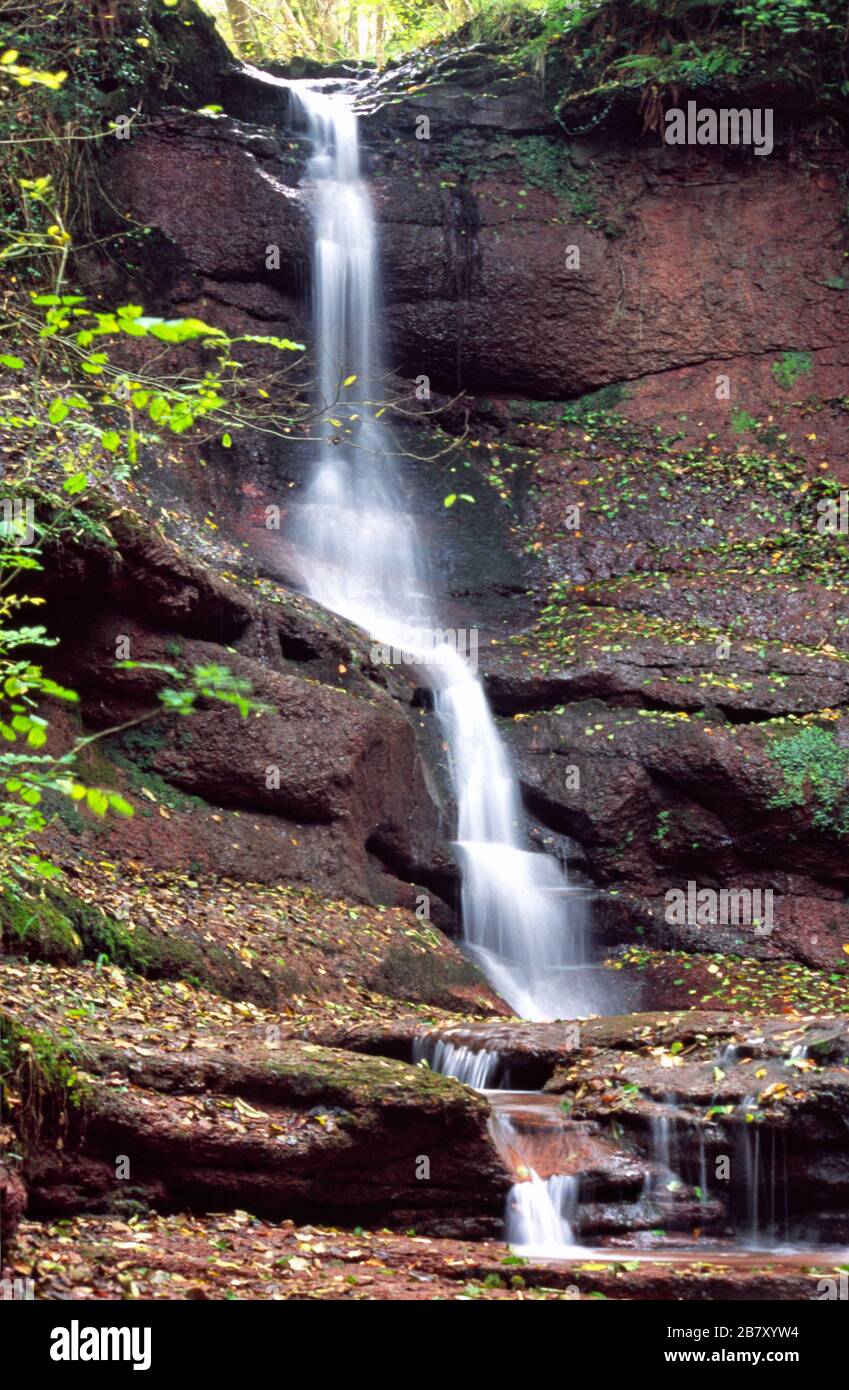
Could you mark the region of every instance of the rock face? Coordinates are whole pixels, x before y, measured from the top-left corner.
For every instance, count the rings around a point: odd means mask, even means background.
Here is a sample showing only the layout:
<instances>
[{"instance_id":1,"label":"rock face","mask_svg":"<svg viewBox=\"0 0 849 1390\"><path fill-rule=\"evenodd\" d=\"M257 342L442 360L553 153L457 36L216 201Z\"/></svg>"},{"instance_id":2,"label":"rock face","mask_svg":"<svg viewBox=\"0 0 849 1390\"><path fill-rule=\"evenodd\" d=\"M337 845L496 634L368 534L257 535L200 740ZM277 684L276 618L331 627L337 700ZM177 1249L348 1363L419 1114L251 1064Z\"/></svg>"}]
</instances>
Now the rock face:
<instances>
[{"instance_id":1,"label":"rock face","mask_svg":"<svg viewBox=\"0 0 849 1390\"><path fill-rule=\"evenodd\" d=\"M649 939L660 945L768 956L789 954L817 966L842 965L849 924L842 889L843 836L834 828L814 829L807 807L782 809L773 804L782 791L781 773L769 756L769 742L757 729L653 715L590 701L571 705L565 714L531 716L507 727L529 804L542 822L580 841L595 879L613 887L624 882L643 900L636 918ZM688 904L676 915L668 911L670 890L686 895L689 883L717 892L729 885L745 886L755 910L735 916L705 913L699 917ZM564 765L578 770L578 780L563 775Z\"/></svg>"},{"instance_id":2,"label":"rock face","mask_svg":"<svg viewBox=\"0 0 849 1390\"><path fill-rule=\"evenodd\" d=\"M744 149L669 147L613 116L569 136L531 78L474 53L418 71L372 76L360 90L363 143L378 223L385 298L383 357L407 375L465 395L451 407L435 393L436 417L461 437L453 452L396 416L417 524L434 566L441 613L459 625L483 624L481 666L516 760L527 805L551 847L573 855L598 886L625 891L629 907L599 912L599 931L611 943L646 932L656 944L784 956L834 968L846 958L845 807L816 801L817 736L781 721L803 720L825 731L837 780L845 749L847 583L839 553L816 531L819 514L844 476L848 347L843 299L842 148L793 112L777 113L775 151L765 160ZM171 304L244 327L309 335L303 292L309 271L310 188L303 178L305 144L284 83L239 72L220 79L221 117L168 113L112 160L121 204L174 243L161 288ZM266 725L271 742L295 754L280 802L255 783L256 769L273 751L252 724L242 767L228 766L223 728L200 761L171 746L156 752L156 771L205 796L221 786L234 804L311 820L303 873L326 877L343 844L352 892L373 892L372 859L453 899L450 798L426 785L400 723L378 697L376 710L347 700L351 723L320 772L296 719ZM250 516L267 497L296 512L307 462L293 448L244 446L239 457L253 495L240 509L222 502L231 534L249 542L270 574L292 583L297 569L285 547L268 545ZM665 915L665 893L691 883L773 893L776 925L767 936L726 923L683 929ZM444 782L439 737L425 708L416 723L428 766ZM314 736L345 713L335 693L323 692ZM442 507L466 467L476 506ZM795 735L806 771L799 786L786 780ZM255 624L237 636L238 651L256 657ZM396 380L404 412L420 413L411 388ZM212 634L180 619L184 631L207 642ZM288 685L292 710L310 691ZM280 247L279 265L266 263L267 246ZM326 635L312 649L326 661Z\"/></svg>"},{"instance_id":3,"label":"rock face","mask_svg":"<svg viewBox=\"0 0 849 1390\"><path fill-rule=\"evenodd\" d=\"M111 521L111 548L91 542L70 556L61 550L48 561L45 589L62 639L62 673L79 689L84 720L97 728L121 726L155 712L162 665L194 667L222 664L248 683L263 711L243 718L235 710L213 705L194 716L191 729L172 719L155 720L119 754L139 756L150 774L213 806L258 816L234 844L233 864L240 876L271 880L287 878L369 899L384 878L396 878L402 896L421 875L447 894L456 870L442 842L441 815L403 708L351 658L357 635L333 626L319 636L317 622L295 608L281 612L211 573L162 540L145 535L126 515ZM140 666L123 672L114 666L120 650ZM197 857L189 843L183 862ZM348 689L338 684L341 674L348 675Z\"/></svg>"},{"instance_id":4,"label":"rock face","mask_svg":"<svg viewBox=\"0 0 849 1390\"><path fill-rule=\"evenodd\" d=\"M448 386L564 398L606 385L700 364L755 359L787 350L832 352L847 343L839 274L843 264L841 151L820 141L798 156L789 117L770 159L725 149L671 147L636 139L631 130L599 130L569 139L547 114L532 81L515 78L495 100L487 89L495 73L428 83L423 94L382 106L380 88L365 88L363 131L370 158L386 297L386 357L413 376L423 373ZM294 188L302 158L297 142L282 145L269 133L224 118L167 116L112 161L120 206L175 241L192 272L227 297L226 285L254 285L253 310L262 318L284 320L291 309L290 297L309 262L308 199ZM271 86L262 101L271 128L287 120L286 91ZM243 85L222 94L234 115L252 109ZM265 261L268 247L280 247L280 269L269 271ZM416 120L429 120L429 139L416 138ZM463 112L475 112L471 129Z\"/></svg>"},{"instance_id":5,"label":"rock face","mask_svg":"<svg viewBox=\"0 0 849 1390\"><path fill-rule=\"evenodd\" d=\"M276 294L295 291L310 261L309 213L302 194L291 186L292 156L269 131L210 116L177 114L157 120L142 138L117 156L112 165L121 204L176 244L192 271L216 280L242 282L267 282L271 308ZM280 269L274 272L267 263L277 259ZM270 253L273 246L279 250L276 258Z\"/></svg>"},{"instance_id":6,"label":"rock face","mask_svg":"<svg viewBox=\"0 0 849 1390\"><path fill-rule=\"evenodd\" d=\"M606 150L603 138L566 142L535 136L504 141L494 150L483 146L481 171L459 168L455 187L439 195L436 186L442 153L435 121L429 174L377 183L386 259L391 343L401 349L404 363L468 386L566 398L606 384L713 360L752 357L782 349L834 348L846 341L841 299L826 283L842 262L838 183L840 166L834 153L803 174L779 158L754 175L744 161L664 148ZM589 225L574 210L581 199L591 200L595 222L608 218L606 229ZM787 275L786 244L792 236L794 276ZM505 323L504 304L517 308ZM540 180L562 188L527 186ZM419 287L412 302L404 286Z\"/></svg>"}]
</instances>

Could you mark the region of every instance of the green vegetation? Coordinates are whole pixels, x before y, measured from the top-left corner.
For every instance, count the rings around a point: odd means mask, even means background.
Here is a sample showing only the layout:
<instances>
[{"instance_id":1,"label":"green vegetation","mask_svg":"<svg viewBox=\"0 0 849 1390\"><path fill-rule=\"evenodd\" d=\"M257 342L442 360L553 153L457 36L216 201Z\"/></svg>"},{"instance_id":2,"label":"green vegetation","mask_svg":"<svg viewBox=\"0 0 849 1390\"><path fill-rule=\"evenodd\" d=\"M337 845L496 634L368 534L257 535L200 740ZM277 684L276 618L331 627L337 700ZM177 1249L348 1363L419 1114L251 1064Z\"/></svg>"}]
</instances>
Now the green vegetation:
<instances>
[{"instance_id":1,"label":"green vegetation","mask_svg":"<svg viewBox=\"0 0 849 1390\"><path fill-rule=\"evenodd\" d=\"M301 0L293 6L280 0L201 0L202 8L214 18L224 38L237 54L250 60L301 56L320 61L349 58L380 63L411 50L470 29L470 23L498 37L525 32L529 19L546 9L545 0L438 0L312 0Z\"/></svg>"},{"instance_id":2,"label":"green vegetation","mask_svg":"<svg viewBox=\"0 0 849 1390\"><path fill-rule=\"evenodd\" d=\"M768 755L781 771L784 779L784 788L770 800L769 805L778 808L802 807L810 800L812 824L818 828L844 835L849 834L849 806L846 802L846 794L849 789L849 749L839 744L833 730L812 725L787 738L773 740L768 749Z\"/></svg>"},{"instance_id":3,"label":"green vegetation","mask_svg":"<svg viewBox=\"0 0 849 1390\"><path fill-rule=\"evenodd\" d=\"M83 944L70 919L56 904L43 897L37 898L7 894L0 897L0 928L5 949L46 961L72 961L81 958Z\"/></svg>"},{"instance_id":4,"label":"green vegetation","mask_svg":"<svg viewBox=\"0 0 849 1390\"><path fill-rule=\"evenodd\" d=\"M82 1118L89 1087L78 1075L79 1049L75 1044L57 1041L51 1035L23 1026L7 1014L0 1014L0 1094L4 1100L14 1098L16 1102L16 1129L24 1148L34 1148L43 1134L64 1140L73 1123Z\"/></svg>"},{"instance_id":5,"label":"green vegetation","mask_svg":"<svg viewBox=\"0 0 849 1390\"><path fill-rule=\"evenodd\" d=\"M614 410L629 397L627 389L622 383L613 383L594 392L589 393L566 405L561 418L564 423L588 424L597 422Z\"/></svg>"},{"instance_id":6,"label":"green vegetation","mask_svg":"<svg viewBox=\"0 0 849 1390\"><path fill-rule=\"evenodd\" d=\"M652 838L659 846L663 847L670 835L672 828L670 824L671 812L667 810L658 812L657 821L657 826Z\"/></svg>"},{"instance_id":7,"label":"green vegetation","mask_svg":"<svg viewBox=\"0 0 849 1390\"><path fill-rule=\"evenodd\" d=\"M640 102L645 125L657 129L667 93L724 85L733 89L765 78L798 88L822 107L844 106L847 98L845 5L839 0L626 0L426 0L418 5L408 0L302 0L296 7L279 0L203 0L203 8L214 17L222 34L240 56L253 60L299 56L322 61L351 58L382 63L430 44L459 46L480 43L514 54L521 66L555 81L554 100L567 125L570 107L591 98L603 114L618 96L634 94Z\"/></svg>"},{"instance_id":8,"label":"green vegetation","mask_svg":"<svg viewBox=\"0 0 849 1390\"><path fill-rule=\"evenodd\" d=\"M618 0L433 0L417 6L409 0L303 0L296 8L280 0L202 0L225 38L241 56L257 61L301 55L323 61L351 58L383 64L431 44L438 55L453 53L467 62L456 73L467 72L470 47L484 45L477 64L507 75L520 69L540 78L551 109L568 135L581 133L603 120L614 107L637 106L644 129L661 130L665 110L687 92L731 97L768 84L798 93L809 107L839 118L849 110L846 15L843 0ZM588 204L577 214L589 219Z\"/></svg>"},{"instance_id":9,"label":"green vegetation","mask_svg":"<svg viewBox=\"0 0 849 1390\"><path fill-rule=\"evenodd\" d=\"M775 379L782 388L789 389L794 385L800 376L809 374L812 370L812 355L808 352L785 352L780 359L774 362L771 369Z\"/></svg>"},{"instance_id":10,"label":"green vegetation","mask_svg":"<svg viewBox=\"0 0 849 1390\"><path fill-rule=\"evenodd\" d=\"M5 152L0 193L7 216L0 261L16 272L5 283L0 361L0 440L13 466L4 483L0 531L0 884L8 890L35 876L54 878L58 871L38 853L36 842L47 825L43 798L64 797L102 818L108 811L129 817L134 808L118 791L84 784L75 771L81 751L113 730L81 737L62 755L48 750L50 727L46 700L77 704L77 694L46 672L34 655L58 645L43 624L22 622L22 612L45 601L29 591L28 577L40 568L45 542L80 531L108 536L108 525L83 511L101 489L124 481L161 435L180 436L201 421L226 443L241 421L230 405L242 367L233 355L242 341L289 355L299 345L274 337L234 339L195 318L166 319L145 313L140 304L95 305L69 281L73 268L73 226L88 229L88 186L79 182L95 175L91 165L80 166L76 147L90 136L68 120L69 101L80 100L82 126L97 114L85 104L94 82L91 55L117 78L129 42L140 52L151 43L144 29L130 38L113 17L97 39L93 16L78 16L75 28L64 9L47 23L33 11L24 31L7 47L0 42L0 125ZM166 717L191 715L200 699L234 704L243 716L255 708L245 683L221 665L179 667L156 663L145 666L162 678L152 707L122 727L129 728ZM155 369L131 370L123 364L127 345L143 339L155 351L197 342L215 354L217 363L160 377ZM101 142L112 130L100 112L100 128L90 139ZM151 20L159 5L142 5L143 18Z\"/></svg>"},{"instance_id":11,"label":"green vegetation","mask_svg":"<svg viewBox=\"0 0 849 1390\"><path fill-rule=\"evenodd\" d=\"M33 960L73 964L86 960L119 966L147 979L180 979L205 986L229 999L248 999L274 1008L279 992L274 981L246 966L235 953L214 945L204 945L114 917L53 884L39 897L0 896L0 925L5 949Z\"/></svg>"},{"instance_id":12,"label":"green vegetation","mask_svg":"<svg viewBox=\"0 0 849 1390\"><path fill-rule=\"evenodd\" d=\"M739 408L732 408L731 413L731 424L732 430L736 433L741 434L755 431L758 427L758 420L748 412Z\"/></svg>"}]
</instances>

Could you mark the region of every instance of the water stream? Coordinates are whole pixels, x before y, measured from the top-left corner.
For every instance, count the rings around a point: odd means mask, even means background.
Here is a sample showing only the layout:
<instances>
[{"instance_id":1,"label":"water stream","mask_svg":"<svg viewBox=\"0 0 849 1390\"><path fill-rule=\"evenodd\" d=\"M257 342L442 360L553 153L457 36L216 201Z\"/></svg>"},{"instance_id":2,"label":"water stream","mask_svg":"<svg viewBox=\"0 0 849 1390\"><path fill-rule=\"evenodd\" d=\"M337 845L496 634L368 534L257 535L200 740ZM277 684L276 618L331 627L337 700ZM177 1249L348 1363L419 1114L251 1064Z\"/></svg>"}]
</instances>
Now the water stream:
<instances>
[{"instance_id":1,"label":"water stream","mask_svg":"<svg viewBox=\"0 0 849 1390\"><path fill-rule=\"evenodd\" d=\"M357 120L350 93L331 83L287 83L311 145L306 175L314 197L313 283L318 402L326 416L328 441L323 445L291 535L302 557L302 583L321 604L351 620L383 644L410 651L410 631L438 631L427 564L388 432L379 417L382 387L375 345L375 318L380 302L374 219L368 188L361 176ZM530 851L517 783L481 684L463 654L442 643L433 651L413 651L418 665L425 664L434 693L434 708L446 741L458 810L457 852L461 874L462 930L467 951L518 1015L535 1020L572 1016L581 1011L584 955L583 908L553 857Z\"/></svg>"}]
</instances>

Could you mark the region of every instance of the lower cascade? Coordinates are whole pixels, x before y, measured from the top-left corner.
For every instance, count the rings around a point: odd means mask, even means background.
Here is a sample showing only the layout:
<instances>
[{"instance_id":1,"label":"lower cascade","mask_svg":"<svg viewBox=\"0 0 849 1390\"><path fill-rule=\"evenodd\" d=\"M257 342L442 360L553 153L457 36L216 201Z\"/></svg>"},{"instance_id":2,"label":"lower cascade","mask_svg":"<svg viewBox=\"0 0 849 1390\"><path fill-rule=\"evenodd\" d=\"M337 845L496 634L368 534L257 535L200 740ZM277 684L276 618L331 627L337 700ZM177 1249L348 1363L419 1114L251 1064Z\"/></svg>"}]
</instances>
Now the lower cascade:
<instances>
[{"instance_id":1,"label":"lower cascade","mask_svg":"<svg viewBox=\"0 0 849 1390\"><path fill-rule=\"evenodd\" d=\"M329 84L287 83L313 149L306 171L314 193L313 286L320 408L333 416L334 443L323 447L292 534L302 555L302 582L311 596L385 643L409 650L409 629L437 627L430 600L427 567L392 452L392 442L372 403L381 395L374 340L379 295L373 215L367 186L361 177L357 121L350 94ZM586 962L582 912L558 863L549 855L529 852L517 783L480 683L462 655L445 645L424 654L434 689L435 710L446 741L458 809L458 850L462 879L462 928L467 950L516 1014L540 1021L580 1012L575 969Z\"/></svg>"},{"instance_id":2,"label":"lower cascade","mask_svg":"<svg viewBox=\"0 0 849 1390\"><path fill-rule=\"evenodd\" d=\"M515 1090L524 1077L541 1077L545 1066L534 1051L523 1056L521 1031L508 1024L471 1026L421 1034L413 1041L412 1060L482 1091L491 1105L490 1132L505 1167L514 1179L505 1203L504 1237L521 1255L562 1260L604 1246L651 1249L657 1242L680 1253L699 1249L784 1255L827 1248L828 1231L812 1220L806 1201L793 1194L791 1142L785 1132L760 1127L764 1117L755 1094L742 1094L736 1104L718 1104L727 1068L780 1078L807 1064L807 1048L798 1044L786 1050L779 1030L779 1051L769 1053L770 1066L758 1066L757 1050L765 1045L763 1037L702 1053L693 1096L651 1082L639 1093L639 1109L625 1126L613 1116L610 1125L572 1114L572 1102L563 1102L557 1090ZM553 1025L563 1046L569 1025Z\"/></svg>"},{"instance_id":3,"label":"lower cascade","mask_svg":"<svg viewBox=\"0 0 849 1390\"><path fill-rule=\"evenodd\" d=\"M532 1170L528 1179L514 1185L508 1198L505 1226L505 1238L518 1251L545 1257L562 1257L576 1244L569 1218L577 1203L577 1179L564 1175L555 1175L544 1181Z\"/></svg>"},{"instance_id":4,"label":"lower cascade","mask_svg":"<svg viewBox=\"0 0 849 1390\"><path fill-rule=\"evenodd\" d=\"M496 1098L490 1125L494 1140L505 1161L519 1179L511 1188L506 1201L505 1220L505 1240L521 1253L543 1257L562 1257L578 1245L574 1230L580 1193L580 1181L576 1176L555 1171L562 1160L561 1146L564 1133L560 1115L553 1107L540 1105L541 1096L509 1094Z\"/></svg>"},{"instance_id":5,"label":"lower cascade","mask_svg":"<svg viewBox=\"0 0 849 1390\"><path fill-rule=\"evenodd\" d=\"M426 1062L431 1070L455 1078L476 1089L487 1089L495 1084L496 1078L502 1068L499 1053L483 1049L473 1049L461 1043L455 1043L446 1038L426 1036L413 1040L413 1059L414 1063Z\"/></svg>"}]
</instances>

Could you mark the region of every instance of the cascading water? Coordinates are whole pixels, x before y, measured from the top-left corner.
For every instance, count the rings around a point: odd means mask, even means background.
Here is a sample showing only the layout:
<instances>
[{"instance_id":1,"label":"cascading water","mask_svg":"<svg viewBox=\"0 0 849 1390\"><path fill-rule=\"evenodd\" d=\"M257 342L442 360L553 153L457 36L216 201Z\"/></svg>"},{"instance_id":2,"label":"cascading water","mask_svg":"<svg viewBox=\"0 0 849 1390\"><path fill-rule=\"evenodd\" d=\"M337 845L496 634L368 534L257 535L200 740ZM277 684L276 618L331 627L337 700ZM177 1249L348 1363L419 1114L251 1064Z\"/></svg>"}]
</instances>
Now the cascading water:
<instances>
[{"instance_id":1,"label":"cascading water","mask_svg":"<svg viewBox=\"0 0 849 1390\"><path fill-rule=\"evenodd\" d=\"M493 1107L490 1124L493 1138L506 1163L520 1178L511 1188L506 1202L505 1235L508 1243L525 1254L551 1258L561 1257L578 1247L575 1233L580 1197L580 1180L574 1175L553 1171L563 1161L562 1144L563 1133L558 1106L538 1104L543 1098L531 1092L526 1098L516 1094L503 1096Z\"/></svg>"},{"instance_id":2,"label":"cascading water","mask_svg":"<svg viewBox=\"0 0 849 1390\"><path fill-rule=\"evenodd\" d=\"M486 1089L494 1086L497 1076L502 1069L501 1058L497 1052L484 1049L474 1050L466 1045L454 1043L449 1039L424 1035L413 1042L413 1063L426 1062L432 1071L455 1078L476 1089Z\"/></svg>"},{"instance_id":3,"label":"cascading water","mask_svg":"<svg viewBox=\"0 0 849 1390\"><path fill-rule=\"evenodd\" d=\"M357 118L348 92L296 82L287 84L305 122L313 150L307 173L315 188L314 311L317 346L319 403L333 430L306 493L294 537L303 556L302 580L309 593L325 606L352 620L382 642L410 651L410 625L434 628L426 569L386 433L371 402L380 397L373 326L378 299L374 222L367 188L360 176ZM445 735L457 801L464 937L470 953L517 1014L537 1020L575 1015L587 1006L576 994L584 943L581 905L574 899L555 860L525 848L525 823L515 778L479 681L461 654L444 645L416 659L426 662L434 688L436 713Z\"/></svg>"},{"instance_id":4,"label":"cascading water","mask_svg":"<svg viewBox=\"0 0 849 1390\"><path fill-rule=\"evenodd\" d=\"M313 150L307 172L315 191L313 271L318 403L333 433L323 448L305 497L297 528L305 587L319 602L372 632L386 633L402 618L412 622L424 616L424 581L419 569L413 524L405 509L394 468L387 465L384 435L368 398L379 389L375 376L373 333L377 281L374 224L368 192L359 175L359 149L356 114L346 96L293 82L289 88L305 119Z\"/></svg>"},{"instance_id":5,"label":"cascading water","mask_svg":"<svg viewBox=\"0 0 849 1390\"><path fill-rule=\"evenodd\" d=\"M580 1249L575 1240L572 1223L578 1200L578 1180L568 1175L555 1175L544 1181L536 1172L531 1171L530 1178L513 1186L508 1198L505 1235L509 1244L519 1252L539 1257L562 1258L572 1249Z\"/></svg>"}]
</instances>

